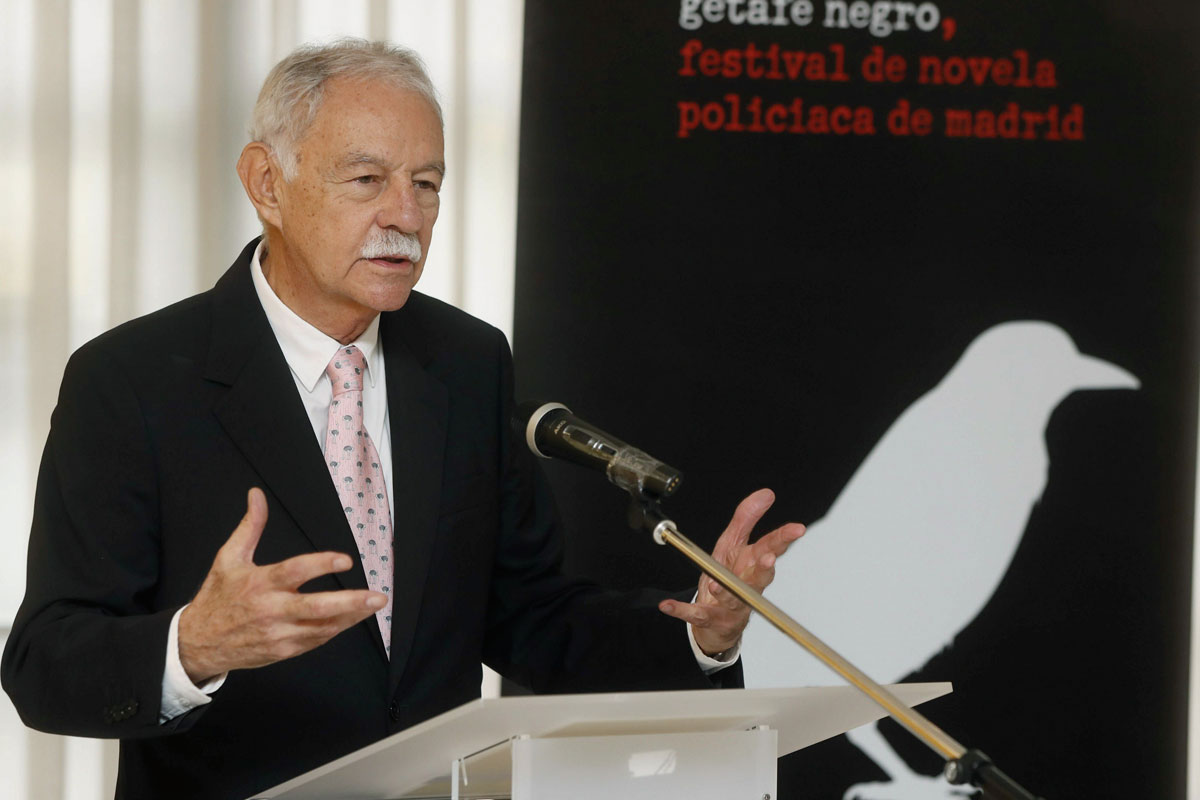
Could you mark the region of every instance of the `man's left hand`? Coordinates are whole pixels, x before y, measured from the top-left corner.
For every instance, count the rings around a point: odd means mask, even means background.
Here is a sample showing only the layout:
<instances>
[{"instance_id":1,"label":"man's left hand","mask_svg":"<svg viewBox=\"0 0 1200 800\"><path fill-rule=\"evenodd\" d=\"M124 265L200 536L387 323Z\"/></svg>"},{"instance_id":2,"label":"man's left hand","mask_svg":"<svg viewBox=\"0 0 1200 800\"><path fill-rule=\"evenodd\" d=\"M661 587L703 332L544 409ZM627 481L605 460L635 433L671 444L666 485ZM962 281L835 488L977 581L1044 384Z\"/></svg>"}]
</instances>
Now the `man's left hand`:
<instances>
[{"instance_id":1,"label":"man's left hand","mask_svg":"<svg viewBox=\"0 0 1200 800\"><path fill-rule=\"evenodd\" d=\"M773 580L775 562L806 529L798 523L785 524L750 544L749 538L755 526L776 499L770 489L761 489L748 496L738 505L729 524L718 540L713 551L713 557L758 591L763 591ZM737 645L749 620L750 608L706 575L701 576L696 600L690 604L667 599L658 605L662 612L691 624L696 643L705 654L715 657Z\"/></svg>"}]
</instances>

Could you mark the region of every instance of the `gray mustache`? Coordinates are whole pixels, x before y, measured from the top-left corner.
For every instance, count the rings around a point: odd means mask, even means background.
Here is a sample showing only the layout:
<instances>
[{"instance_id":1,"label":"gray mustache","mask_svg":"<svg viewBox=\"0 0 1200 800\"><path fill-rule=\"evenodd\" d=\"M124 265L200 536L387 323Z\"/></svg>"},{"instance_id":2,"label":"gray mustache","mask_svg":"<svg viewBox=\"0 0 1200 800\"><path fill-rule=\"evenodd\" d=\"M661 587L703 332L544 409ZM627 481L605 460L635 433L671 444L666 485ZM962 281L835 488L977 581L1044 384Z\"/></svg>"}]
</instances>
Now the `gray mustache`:
<instances>
[{"instance_id":1,"label":"gray mustache","mask_svg":"<svg viewBox=\"0 0 1200 800\"><path fill-rule=\"evenodd\" d=\"M420 242L415 235L389 229L374 233L362 247L361 257L365 259L388 258L405 258L415 263L420 261L422 254Z\"/></svg>"}]
</instances>

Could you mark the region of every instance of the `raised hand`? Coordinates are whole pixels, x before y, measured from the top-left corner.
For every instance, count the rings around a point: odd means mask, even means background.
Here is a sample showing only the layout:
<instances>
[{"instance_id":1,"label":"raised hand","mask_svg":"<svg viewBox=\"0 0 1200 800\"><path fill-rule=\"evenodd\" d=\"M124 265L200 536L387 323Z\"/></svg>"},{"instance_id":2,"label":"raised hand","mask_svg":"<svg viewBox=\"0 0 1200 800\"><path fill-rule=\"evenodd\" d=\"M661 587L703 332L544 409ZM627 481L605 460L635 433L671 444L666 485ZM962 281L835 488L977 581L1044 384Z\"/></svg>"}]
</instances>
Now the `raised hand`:
<instances>
[{"instance_id":1,"label":"raised hand","mask_svg":"<svg viewBox=\"0 0 1200 800\"><path fill-rule=\"evenodd\" d=\"M784 554L792 543L803 535L805 527L797 523L788 523L772 531L750 545L749 538L755 526L776 499L770 489L761 489L751 494L738 505L729 524L718 540L713 551L713 557L758 591L762 591L773 581L775 560ZM691 604L666 599L658 606L662 612L690 623L697 643L703 652L711 656L725 652L737 644L749 620L750 608L706 575L700 579L696 600Z\"/></svg>"},{"instance_id":2,"label":"raised hand","mask_svg":"<svg viewBox=\"0 0 1200 800\"><path fill-rule=\"evenodd\" d=\"M190 679L197 684L230 670L258 667L299 655L318 646L385 606L386 595L368 590L347 590L301 594L298 587L317 577L350 569L354 561L345 553L325 552L300 555L274 564L259 566L252 560L267 519L267 504L261 489L253 488L248 493L246 514L216 556L202 587L179 619L179 653L182 664Z\"/></svg>"}]
</instances>

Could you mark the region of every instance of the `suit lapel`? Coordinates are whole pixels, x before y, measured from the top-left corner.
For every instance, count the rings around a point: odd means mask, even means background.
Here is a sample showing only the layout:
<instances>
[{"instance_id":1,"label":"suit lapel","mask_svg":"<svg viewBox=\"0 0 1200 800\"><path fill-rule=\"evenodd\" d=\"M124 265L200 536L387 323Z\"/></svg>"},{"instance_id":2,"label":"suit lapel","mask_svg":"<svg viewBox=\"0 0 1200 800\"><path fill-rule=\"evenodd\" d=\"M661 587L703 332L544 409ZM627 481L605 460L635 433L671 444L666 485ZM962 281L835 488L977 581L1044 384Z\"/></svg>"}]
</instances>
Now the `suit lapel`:
<instances>
[{"instance_id":1,"label":"suit lapel","mask_svg":"<svg viewBox=\"0 0 1200 800\"><path fill-rule=\"evenodd\" d=\"M393 683L399 680L410 653L429 567L439 514L449 394L444 385L425 371L422 337L408 324L408 315L403 310L382 316L380 331L384 351L393 465L394 596L393 603L391 676Z\"/></svg>"},{"instance_id":2,"label":"suit lapel","mask_svg":"<svg viewBox=\"0 0 1200 800\"><path fill-rule=\"evenodd\" d=\"M321 451L287 365L255 293L248 266L256 242L251 244L214 289L214 326L205 377L230 386L227 393L214 407L214 414L228 435L261 477L265 487L276 498L283 509L271 509L271 513L286 512L317 551L338 551L354 554L358 550L344 516ZM343 588L367 589L361 568L334 575ZM382 654L382 640L375 625L371 626Z\"/></svg>"}]
</instances>

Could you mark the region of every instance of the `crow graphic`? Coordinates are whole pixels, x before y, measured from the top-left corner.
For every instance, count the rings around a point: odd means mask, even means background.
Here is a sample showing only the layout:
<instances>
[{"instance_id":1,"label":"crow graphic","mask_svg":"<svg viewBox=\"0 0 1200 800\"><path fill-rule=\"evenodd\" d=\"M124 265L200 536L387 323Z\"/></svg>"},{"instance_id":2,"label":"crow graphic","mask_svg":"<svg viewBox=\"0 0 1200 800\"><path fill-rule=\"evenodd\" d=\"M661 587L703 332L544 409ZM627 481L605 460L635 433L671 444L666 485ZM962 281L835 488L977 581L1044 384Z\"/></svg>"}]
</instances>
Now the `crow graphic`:
<instances>
[{"instance_id":1,"label":"crow graphic","mask_svg":"<svg viewBox=\"0 0 1200 800\"><path fill-rule=\"evenodd\" d=\"M1112 364L1079 353L1071 338L1060 328L1042 321L1001 323L978 336L942 381L899 416L854 474L825 517L816 522L789 556L780 560L768 597L880 683L896 682L917 669L950 644L986 605L1009 567L1033 507L1046 489L1049 461L1043 434L1052 411L1073 391L1140 387L1137 378ZM841 679L757 616L744 634L746 684L754 688L840 683ZM889 777L891 781L850 786L846 800L925 800L962 794L944 780L914 773L871 724L847 734Z\"/></svg>"}]
</instances>

